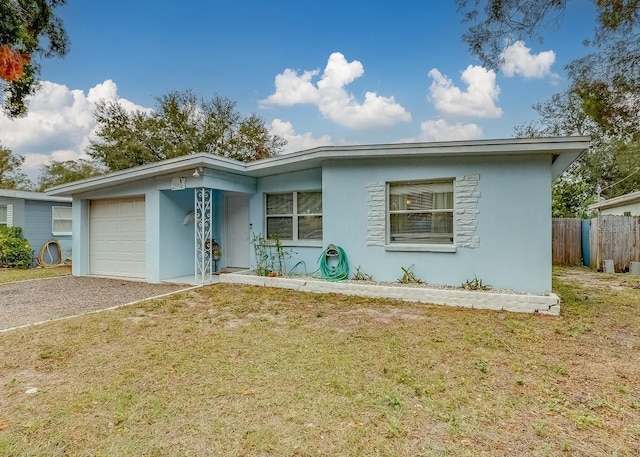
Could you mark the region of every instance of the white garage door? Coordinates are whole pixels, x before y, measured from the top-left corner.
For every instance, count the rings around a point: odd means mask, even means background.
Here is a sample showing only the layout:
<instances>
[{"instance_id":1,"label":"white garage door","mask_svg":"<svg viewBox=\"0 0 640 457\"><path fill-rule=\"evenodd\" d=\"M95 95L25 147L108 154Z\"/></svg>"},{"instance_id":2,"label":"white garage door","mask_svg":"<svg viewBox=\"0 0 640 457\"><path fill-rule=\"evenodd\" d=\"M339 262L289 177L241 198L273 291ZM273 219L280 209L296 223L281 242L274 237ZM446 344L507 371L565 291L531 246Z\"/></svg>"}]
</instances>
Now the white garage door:
<instances>
[{"instance_id":1,"label":"white garage door","mask_svg":"<svg viewBox=\"0 0 640 457\"><path fill-rule=\"evenodd\" d=\"M144 278L146 273L145 268L145 202L144 197L112 200L92 200L90 208L90 273L97 275Z\"/></svg>"}]
</instances>

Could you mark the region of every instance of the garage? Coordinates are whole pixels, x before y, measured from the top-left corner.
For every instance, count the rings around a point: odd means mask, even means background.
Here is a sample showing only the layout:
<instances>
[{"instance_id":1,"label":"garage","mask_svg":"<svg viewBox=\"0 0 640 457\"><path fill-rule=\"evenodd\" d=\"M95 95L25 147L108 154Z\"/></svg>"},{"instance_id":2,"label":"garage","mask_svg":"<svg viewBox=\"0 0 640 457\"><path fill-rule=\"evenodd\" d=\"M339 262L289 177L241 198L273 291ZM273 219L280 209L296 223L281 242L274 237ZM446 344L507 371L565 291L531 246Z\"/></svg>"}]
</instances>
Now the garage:
<instances>
[{"instance_id":1,"label":"garage","mask_svg":"<svg viewBox=\"0 0 640 457\"><path fill-rule=\"evenodd\" d=\"M89 221L90 243L89 268L90 274L97 275L139 278L145 278L146 273L145 264L145 197L135 197L137 198L95 200L91 200Z\"/></svg>"}]
</instances>

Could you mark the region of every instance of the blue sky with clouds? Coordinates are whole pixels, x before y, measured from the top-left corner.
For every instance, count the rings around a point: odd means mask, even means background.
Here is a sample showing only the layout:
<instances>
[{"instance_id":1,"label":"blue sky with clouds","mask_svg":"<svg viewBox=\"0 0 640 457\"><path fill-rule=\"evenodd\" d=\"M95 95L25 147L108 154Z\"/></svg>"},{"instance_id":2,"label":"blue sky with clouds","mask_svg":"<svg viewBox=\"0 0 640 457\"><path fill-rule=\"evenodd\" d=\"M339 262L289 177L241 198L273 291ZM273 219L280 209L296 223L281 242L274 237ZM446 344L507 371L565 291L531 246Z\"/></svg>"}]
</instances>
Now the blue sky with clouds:
<instances>
[{"instance_id":1,"label":"blue sky with clouds","mask_svg":"<svg viewBox=\"0 0 640 457\"><path fill-rule=\"evenodd\" d=\"M561 91L566 85L564 65L586 52L581 42L590 35L594 25L592 0L573 0L559 29L546 32L544 41L515 42L503 52L504 66L497 72L485 70L460 39L465 30L453 0L432 2L400 0L395 2L248 0L123 1L95 2L72 0L58 10L71 39L71 49L66 58L42 61L42 90L31 100L29 116L12 122L0 115L0 142L27 159L22 169L33 176L46 161L81 158L95 127L91 113L98 99L118 99L131 109L153 108L154 98L171 90L189 89L208 98L215 93L236 101L239 112L259 114L274 132L288 139L287 152L328 144L385 143L511 137L515 126L536 118L531 105Z\"/></svg>"}]
</instances>

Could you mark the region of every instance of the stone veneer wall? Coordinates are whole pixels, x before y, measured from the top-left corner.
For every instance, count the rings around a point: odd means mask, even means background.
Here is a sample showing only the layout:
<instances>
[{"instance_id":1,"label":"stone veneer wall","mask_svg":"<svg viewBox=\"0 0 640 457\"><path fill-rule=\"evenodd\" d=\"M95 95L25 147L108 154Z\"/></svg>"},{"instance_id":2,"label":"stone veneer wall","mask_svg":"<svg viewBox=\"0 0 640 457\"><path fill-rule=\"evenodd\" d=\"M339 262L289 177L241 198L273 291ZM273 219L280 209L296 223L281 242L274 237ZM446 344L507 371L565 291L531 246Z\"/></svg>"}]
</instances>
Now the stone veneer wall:
<instances>
[{"instance_id":1,"label":"stone veneer wall","mask_svg":"<svg viewBox=\"0 0 640 457\"><path fill-rule=\"evenodd\" d=\"M481 193L477 191L480 175L464 175L456 178L454 182L455 208L454 212L455 238L456 247L478 248L480 241L477 235L478 217L479 212L478 205ZM369 210L368 215L367 238L367 246L385 246L386 206L386 183L375 182L367 185Z\"/></svg>"},{"instance_id":2,"label":"stone veneer wall","mask_svg":"<svg viewBox=\"0 0 640 457\"><path fill-rule=\"evenodd\" d=\"M456 230L455 237L455 243L457 247L474 248L478 248L480 241L477 235L478 218L479 212L478 205L481 193L477 191L480 175L469 175L467 176L456 177L454 184L455 188L454 192L455 200L454 225Z\"/></svg>"},{"instance_id":3,"label":"stone veneer wall","mask_svg":"<svg viewBox=\"0 0 640 457\"><path fill-rule=\"evenodd\" d=\"M385 242L386 208L386 184L377 182L366 186L368 193L368 202L369 206L367 232L367 245L372 246L384 246Z\"/></svg>"}]
</instances>

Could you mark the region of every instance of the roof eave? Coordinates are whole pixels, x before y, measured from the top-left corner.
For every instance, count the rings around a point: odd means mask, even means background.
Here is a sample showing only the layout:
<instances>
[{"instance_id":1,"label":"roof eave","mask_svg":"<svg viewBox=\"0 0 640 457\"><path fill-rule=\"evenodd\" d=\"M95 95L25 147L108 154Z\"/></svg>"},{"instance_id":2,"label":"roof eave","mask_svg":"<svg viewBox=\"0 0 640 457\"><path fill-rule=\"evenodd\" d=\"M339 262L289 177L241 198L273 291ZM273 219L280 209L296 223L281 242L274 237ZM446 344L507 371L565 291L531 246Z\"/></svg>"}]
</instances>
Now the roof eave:
<instances>
[{"instance_id":1,"label":"roof eave","mask_svg":"<svg viewBox=\"0 0 640 457\"><path fill-rule=\"evenodd\" d=\"M640 191L636 191L628 194L613 198L589 205L589 209L593 210L614 208L618 206L640 202Z\"/></svg>"},{"instance_id":2,"label":"roof eave","mask_svg":"<svg viewBox=\"0 0 640 457\"><path fill-rule=\"evenodd\" d=\"M166 175L200 167L253 177L257 177L318 167L326 160L363 159L417 157L497 156L527 154L551 154L553 158L552 170L554 177L559 174L589 146L589 137L561 137L555 138L503 139L423 143L405 143L339 146L325 146L282 155L248 163L241 162L207 153L198 153L132 168L97 177L53 187L47 190L48 195L61 196L71 196L78 193L92 191L103 187L124 184L161 175Z\"/></svg>"},{"instance_id":3,"label":"roof eave","mask_svg":"<svg viewBox=\"0 0 640 457\"><path fill-rule=\"evenodd\" d=\"M39 201L58 202L62 203L65 202L71 202L72 199L68 197L57 196L53 196L40 192L24 191L9 189L0 189L0 197L9 198L15 198L19 199Z\"/></svg>"},{"instance_id":4,"label":"roof eave","mask_svg":"<svg viewBox=\"0 0 640 457\"><path fill-rule=\"evenodd\" d=\"M246 166L244 163L209 153L197 153L118 171L96 177L52 187L45 191L50 195L63 195L70 196L79 192L87 192L111 185L119 185L154 177L203 167L220 170L232 173L244 174Z\"/></svg>"},{"instance_id":5,"label":"roof eave","mask_svg":"<svg viewBox=\"0 0 640 457\"><path fill-rule=\"evenodd\" d=\"M425 143L404 143L344 146L325 146L255 161L247 164L246 168L247 174L253 177L259 177L269 174L293 171L320 165L324 160L389 158L418 157L493 156L527 154L552 154L553 158L552 170L554 178L558 176L589 147L590 137L559 137L557 138L542 138L483 140Z\"/></svg>"}]
</instances>

